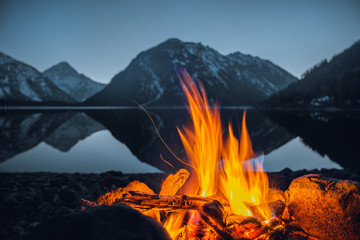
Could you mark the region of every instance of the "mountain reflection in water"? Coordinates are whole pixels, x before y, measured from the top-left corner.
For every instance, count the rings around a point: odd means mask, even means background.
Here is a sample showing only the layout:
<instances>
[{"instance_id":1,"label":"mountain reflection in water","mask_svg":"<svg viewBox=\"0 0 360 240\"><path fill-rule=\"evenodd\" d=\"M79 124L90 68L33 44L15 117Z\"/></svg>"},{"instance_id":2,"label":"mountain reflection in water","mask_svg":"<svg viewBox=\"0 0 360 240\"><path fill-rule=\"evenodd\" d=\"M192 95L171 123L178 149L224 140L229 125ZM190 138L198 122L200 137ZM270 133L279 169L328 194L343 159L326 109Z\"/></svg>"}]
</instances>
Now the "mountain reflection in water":
<instances>
[{"instance_id":1,"label":"mountain reflection in water","mask_svg":"<svg viewBox=\"0 0 360 240\"><path fill-rule=\"evenodd\" d=\"M171 172L172 168L160 159L160 154L177 168L185 167L172 156L158 137L154 127L146 114L139 109L101 110L97 109L82 111L0 111L0 171L22 171L99 172L113 170L128 172L155 172L159 170ZM247 119L248 128L255 152L265 154L265 168L270 171L278 171L289 166L292 170L321 168L360 168L360 163L357 157L356 146L358 142L360 113L356 111L350 112L278 111L262 111L248 110ZM176 127L186 124L189 120L186 109L173 108L175 109L149 109L150 114L158 128L161 135L170 148L181 158L186 158ZM234 133L239 132L238 125L241 119L243 109L221 109L222 119L226 122L231 121L234 126Z\"/></svg>"}]
</instances>

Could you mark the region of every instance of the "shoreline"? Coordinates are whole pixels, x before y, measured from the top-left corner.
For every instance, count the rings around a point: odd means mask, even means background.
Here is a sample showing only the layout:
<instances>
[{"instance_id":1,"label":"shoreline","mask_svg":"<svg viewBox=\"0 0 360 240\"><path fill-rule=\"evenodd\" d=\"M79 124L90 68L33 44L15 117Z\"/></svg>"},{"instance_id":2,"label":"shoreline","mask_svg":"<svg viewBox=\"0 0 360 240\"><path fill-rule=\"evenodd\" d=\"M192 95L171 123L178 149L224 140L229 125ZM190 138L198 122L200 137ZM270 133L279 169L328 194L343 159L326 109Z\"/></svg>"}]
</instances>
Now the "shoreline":
<instances>
[{"instance_id":1,"label":"shoreline","mask_svg":"<svg viewBox=\"0 0 360 240\"><path fill-rule=\"evenodd\" d=\"M96 201L99 196L105 193L120 187L124 187L130 182L136 180L143 182L157 193L159 192L162 181L167 177L168 173L157 173L127 174L117 171L111 171L98 174L96 173L65 173L43 172L22 172L20 173L0 172L0 193L2 196L0 199L0 239L25 239L38 224L53 217L79 211L79 200L84 199L92 201ZM293 179L308 174L319 174L334 178L352 180L360 182L360 170L352 169L325 169L308 171L306 170L292 171L288 167L279 172L268 172L270 188L275 188L285 191L288 187Z\"/></svg>"},{"instance_id":2,"label":"shoreline","mask_svg":"<svg viewBox=\"0 0 360 240\"><path fill-rule=\"evenodd\" d=\"M74 105L11 105L0 105L0 111L40 111L44 110L49 111L81 111L104 110L132 110L136 109L141 110L141 109L138 105L130 106L108 106ZM334 112L353 111L357 112L360 111L360 107L326 106L315 107L313 106L289 106L279 107L261 106L231 105L226 106L220 106L219 109L238 109L243 110L245 109L250 110L271 111L269 110L280 111L307 111L311 112L315 111ZM186 109L190 107L182 105L166 106L147 106L143 106L148 110L158 110L181 109ZM212 106L208 106L205 108L212 108Z\"/></svg>"}]
</instances>

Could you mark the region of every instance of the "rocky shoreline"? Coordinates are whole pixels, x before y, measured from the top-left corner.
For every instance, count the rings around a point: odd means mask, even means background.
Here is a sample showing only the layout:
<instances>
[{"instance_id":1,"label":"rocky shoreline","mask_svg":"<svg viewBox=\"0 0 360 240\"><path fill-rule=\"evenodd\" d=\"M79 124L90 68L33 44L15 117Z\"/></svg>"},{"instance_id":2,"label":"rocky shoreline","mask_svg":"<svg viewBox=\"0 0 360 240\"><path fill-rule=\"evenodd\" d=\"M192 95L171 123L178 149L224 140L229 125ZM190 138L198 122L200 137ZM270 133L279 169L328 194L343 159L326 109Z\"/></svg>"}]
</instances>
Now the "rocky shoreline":
<instances>
[{"instance_id":1,"label":"rocky shoreline","mask_svg":"<svg viewBox=\"0 0 360 240\"><path fill-rule=\"evenodd\" d=\"M32 173L0 173L0 239L26 239L27 237L38 224L55 216L63 215L80 210L78 204L80 199L82 198L94 201L101 195L119 187L125 187L130 181L137 180L143 182L156 192L158 192L162 182L168 174L163 173L147 174L124 174L121 172L112 171L99 174L67 173L50 173L46 172ZM291 171L287 168L279 172L273 173L269 173L269 178L270 186L284 191L288 188L292 180L298 177L311 173L320 174L324 176L357 181L360 182L360 171L352 169L337 170L333 169Z\"/></svg>"}]
</instances>

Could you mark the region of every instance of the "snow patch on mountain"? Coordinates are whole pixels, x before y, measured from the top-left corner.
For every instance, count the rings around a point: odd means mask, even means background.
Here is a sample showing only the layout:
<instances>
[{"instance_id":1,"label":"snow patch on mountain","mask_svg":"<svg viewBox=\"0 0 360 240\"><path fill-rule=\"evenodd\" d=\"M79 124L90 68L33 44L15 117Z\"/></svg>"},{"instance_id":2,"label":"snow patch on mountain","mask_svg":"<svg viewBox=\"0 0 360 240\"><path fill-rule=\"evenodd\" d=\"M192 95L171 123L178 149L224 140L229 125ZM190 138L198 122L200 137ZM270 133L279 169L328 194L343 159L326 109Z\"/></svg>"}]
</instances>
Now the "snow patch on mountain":
<instances>
[{"instance_id":1,"label":"snow patch on mountain","mask_svg":"<svg viewBox=\"0 0 360 240\"><path fill-rule=\"evenodd\" d=\"M19 89L22 94L28 97L34 101L36 101L40 102L41 100L41 99L37 93L30 87L26 79L25 79L21 77L21 81L19 81Z\"/></svg>"}]
</instances>

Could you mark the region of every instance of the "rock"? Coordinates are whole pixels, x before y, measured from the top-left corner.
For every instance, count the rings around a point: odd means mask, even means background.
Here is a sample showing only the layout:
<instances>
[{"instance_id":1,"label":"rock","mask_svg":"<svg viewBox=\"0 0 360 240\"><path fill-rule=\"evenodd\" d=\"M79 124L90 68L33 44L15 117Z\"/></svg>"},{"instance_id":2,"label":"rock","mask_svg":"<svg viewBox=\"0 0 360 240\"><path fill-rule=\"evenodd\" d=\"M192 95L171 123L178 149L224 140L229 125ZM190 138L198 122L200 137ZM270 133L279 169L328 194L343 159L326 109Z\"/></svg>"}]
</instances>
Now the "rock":
<instances>
[{"instance_id":1,"label":"rock","mask_svg":"<svg viewBox=\"0 0 360 240\"><path fill-rule=\"evenodd\" d=\"M317 174L309 174L293 180L286 193L286 206L289 212L298 222L301 228L306 232L321 239L339 239L356 240L360 239L360 183L347 180L341 180L323 177Z\"/></svg>"},{"instance_id":2,"label":"rock","mask_svg":"<svg viewBox=\"0 0 360 240\"><path fill-rule=\"evenodd\" d=\"M154 194L154 191L148 187L145 183L140 182L136 180L131 182L124 188L122 189L129 191L137 191L147 193Z\"/></svg>"},{"instance_id":3,"label":"rock","mask_svg":"<svg viewBox=\"0 0 360 240\"><path fill-rule=\"evenodd\" d=\"M77 204L80 198L78 193L71 189L65 186L61 189L59 194L61 199L64 201L64 205L68 207L76 207Z\"/></svg>"},{"instance_id":4,"label":"rock","mask_svg":"<svg viewBox=\"0 0 360 240\"><path fill-rule=\"evenodd\" d=\"M50 183L49 183L51 187L61 187L62 185L61 180L58 178L53 177L50 179Z\"/></svg>"},{"instance_id":5,"label":"rock","mask_svg":"<svg viewBox=\"0 0 360 240\"><path fill-rule=\"evenodd\" d=\"M56 217L40 224L36 227L29 238L29 240L35 240L49 239L58 240L62 239L71 240L77 240L82 239L93 240L104 239L111 240L120 239L135 240L139 239L148 240L170 240L170 237L166 231L159 223L124 204L115 204L111 206L104 205L92 208L82 211L63 216Z\"/></svg>"},{"instance_id":6,"label":"rock","mask_svg":"<svg viewBox=\"0 0 360 240\"><path fill-rule=\"evenodd\" d=\"M190 175L190 173L185 169L181 169L175 174L171 174L166 178L162 184L160 192L160 195L176 195L176 194L178 191L184 184L188 179Z\"/></svg>"},{"instance_id":7,"label":"rock","mask_svg":"<svg viewBox=\"0 0 360 240\"><path fill-rule=\"evenodd\" d=\"M118 187L125 183L124 178L117 177L111 176L106 176L99 181L99 185L103 188L108 187L106 188L111 188L113 185Z\"/></svg>"},{"instance_id":8,"label":"rock","mask_svg":"<svg viewBox=\"0 0 360 240\"><path fill-rule=\"evenodd\" d=\"M294 172L292 170L286 167L287 168L285 168L279 172L279 174L284 175L290 175Z\"/></svg>"},{"instance_id":9,"label":"rock","mask_svg":"<svg viewBox=\"0 0 360 240\"><path fill-rule=\"evenodd\" d=\"M60 191L59 188L55 187L47 187L49 188L45 188L41 191L41 195L44 202L45 201L51 202L57 197L58 197Z\"/></svg>"},{"instance_id":10,"label":"rock","mask_svg":"<svg viewBox=\"0 0 360 240\"><path fill-rule=\"evenodd\" d=\"M100 205L105 204L110 205L116 202L117 200L122 198L124 193L126 193L130 191L135 191L147 193L152 194L155 192L151 189L145 184L136 180L135 180L131 182L124 188L119 188L110 192L108 192L102 195L97 199L96 203Z\"/></svg>"},{"instance_id":11,"label":"rock","mask_svg":"<svg viewBox=\"0 0 360 240\"><path fill-rule=\"evenodd\" d=\"M66 215L72 212L73 211L66 207L62 207L58 209L54 212L54 216Z\"/></svg>"},{"instance_id":12,"label":"rock","mask_svg":"<svg viewBox=\"0 0 360 240\"><path fill-rule=\"evenodd\" d=\"M54 206L48 202L44 202L40 204L39 208L38 208L41 214L48 215L52 214L54 209Z\"/></svg>"}]
</instances>

